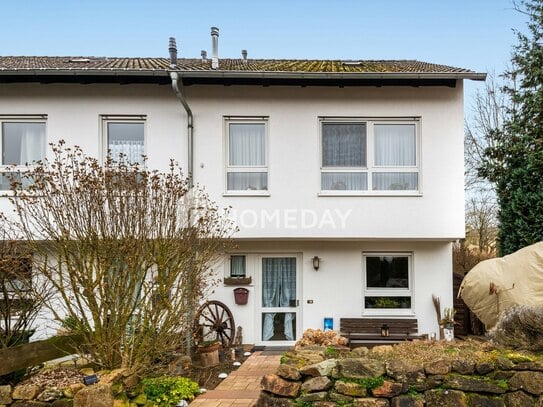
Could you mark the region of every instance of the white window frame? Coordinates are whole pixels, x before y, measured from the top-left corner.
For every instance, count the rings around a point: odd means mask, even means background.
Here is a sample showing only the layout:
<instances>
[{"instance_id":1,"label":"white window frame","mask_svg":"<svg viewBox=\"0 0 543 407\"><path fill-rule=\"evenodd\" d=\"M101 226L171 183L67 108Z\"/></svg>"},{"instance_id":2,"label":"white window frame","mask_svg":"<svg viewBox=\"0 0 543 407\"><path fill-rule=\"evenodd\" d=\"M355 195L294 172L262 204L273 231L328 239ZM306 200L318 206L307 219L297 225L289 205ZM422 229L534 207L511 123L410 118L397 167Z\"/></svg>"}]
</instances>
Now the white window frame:
<instances>
[{"instance_id":1,"label":"white window frame","mask_svg":"<svg viewBox=\"0 0 543 407\"><path fill-rule=\"evenodd\" d=\"M3 161L3 123L43 123L45 128L45 145L47 146L48 139L47 132L47 115L41 115L0 115L0 173L13 173L17 172L22 173L32 171L32 164L25 165L25 164L18 165L4 164ZM10 193L9 189L0 189L0 194L5 195ZM44 159L47 155L47 148L44 152Z\"/></svg>"},{"instance_id":2,"label":"white window frame","mask_svg":"<svg viewBox=\"0 0 543 407\"><path fill-rule=\"evenodd\" d=\"M269 159L269 120L268 116L249 117L224 116L223 120L224 130L223 129L225 151L224 158L225 162L224 181L224 196L270 196L270 182ZM264 158L266 164L259 166L233 166L229 164L230 149L229 136L229 124L264 124L265 150ZM267 174L267 190L228 190L228 172L248 172L250 173L259 172Z\"/></svg>"},{"instance_id":3,"label":"white window frame","mask_svg":"<svg viewBox=\"0 0 543 407\"><path fill-rule=\"evenodd\" d=\"M147 153L147 115L107 115L103 114L105 115L100 115L101 123L101 135L100 139L101 141L102 161L105 162L108 156L109 145L108 140L108 123L143 123L144 139L144 155L148 154ZM120 158L118 157L111 157L116 161Z\"/></svg>"},{"instance_id":4,"label":"white window frame","mask_svg":"<svg viewBox=\"0 0 543 407\"><path fill-rule=\"evenodd\" d=\"M319 196L422 196L421 162L420 131L420 117L398 118L332 117L319 117L319 163L320 167L319 176ZM358 123L366 125L366 167L324 167L322 162L323 158L323 123L335 124L333 123L341 124ZM375 166L374 125L384 125L382 124L415 125L415 136L416 146L415 150L416 158L416 164L413 166ZM373 173L381 173L384 172L418 173L418 180L417 190L373 190ZM367 190L322 190L322 173L344 173L365 173L367 177Z\"/></svg>"},{"instance_id":5,"label":"white window frame","mask_svg":"<svg viewBox=\"0 0 543 407\"><path fill-rule=\"evenodd\" d=\"M227 268L227 273L226 277L231 278L235 278L240 277L245 278L249 277L249 273L248 269L249 265L249 259L247 254L243 253L232 253L228 255ZM231 268L232 257L244 257L245 261L245 274L242 276L237 276L232 275L232 266Z\"/></svg>"},{"instance_id":6,"label":"white window frame","mask_svg":"<svg viewBox=\"0 0 543 407\"><path fill-rule=\"evenodd\" d=\"M363 315L394 316L410 316L414 315L415 305L414 286L413 288L414 277L414 252L386 252L372 251L362 253L362 281L363 285L362 312ZM367 285L367 257L408 257L408 288L369 288ZM365 308L365 297L411 297L411 308Z\"/></svg>"}]
</instances>

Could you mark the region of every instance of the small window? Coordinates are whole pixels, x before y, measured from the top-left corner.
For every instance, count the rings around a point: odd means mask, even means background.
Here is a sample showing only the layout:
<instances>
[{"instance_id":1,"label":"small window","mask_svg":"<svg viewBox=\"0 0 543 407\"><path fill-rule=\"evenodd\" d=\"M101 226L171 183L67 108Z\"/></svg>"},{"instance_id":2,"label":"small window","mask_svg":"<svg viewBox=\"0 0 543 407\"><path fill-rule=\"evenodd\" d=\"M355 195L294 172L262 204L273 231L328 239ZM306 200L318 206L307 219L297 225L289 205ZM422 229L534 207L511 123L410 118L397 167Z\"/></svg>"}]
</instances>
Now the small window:
<instances>
[{"instance_id":1,"label":"small window","mask_svg":"<svg viewBox=\"0 0 543 407\"><path fill-rule=\"evenodd\" d=\"M126 117L122 118L112 118L104 116L104 136L105 154L111 156L113 160L118 161L122 160L127 162L134 163L143 164L143 157L145 154L145 120L139 117L135 118Z\"/></svg>"},{"instance_id":2,"label":"small window","mask_svg":"<svg viewBox=\"0 0 543 407\"><path fill-rule=\"evenodd\" d=\"M412 254L389 254L372 253L364 255L364 279L365 283L364 292L364 308L366 312L373 313L384 313L392 311L392 313L402 313L402 311L410 311L412 306L411 268L412 258Z\"/></svg>"},{"instance_id":3,"label":"small window","mask_svg":"<svg viewBox=\"0 0 543 407\"><path fill-rule=\"evenodd\" d=\"M23 187L30 182L30 178L22 176L22 172L28 170L27 166L44 159L46 155L46 146L45 123L43 120L18 120L4 119L0 118L1 147L2 151L1 160L0 189L5 190L10 190L11 181L23 181Z\"/></svg>"},{"instance_id":4,"label":"small window","mask_svg":"<svg viewBox=\"0 0 543 407\"><path fill-rule=\"evenodd\" d=\"M260 193L268 190L267 144L267 121L263 120L241 120L227 119L226 124L227 152L226 185L227 192L237 192Z\"/></svg>"},{"instance_id":5,"label":"small window","mask_svg":"<svg viewBox=\"0 0 543 407\"><path fill-rule=\"evenodd\" d=\"M418 122L414 120L408 121L392 119L385 120L343 119L334 119L322 118L321 123L321 188L322 192L349 193L381 193L396 194L400 191L407 191L413 193L419 191L419 173L418 140L417 134Z\"/></svg>"},{"instance_id":6,"label":"small window","mask_svg":"<svg viewBox=\"0 0 543 407\"><path fill-rule=\"evenodd\" d=\"M15 316L20 311L31 305L27 297L27 292L31 290L32 286L32 261L31 257L22 256L18 257L14 256L5 256L0 263L0 315L3 319L9 316Z\"/></svg>"},{"instance_id":7,"label":"small window","mask_svg":"<svg viewBox=\"0 0 543 407\"><path fill-rule=\"evenodd\" d=\"M246 256L244 255L234 255L230 256L230 277L246 277Z\"/></svg>"}]
</instances>

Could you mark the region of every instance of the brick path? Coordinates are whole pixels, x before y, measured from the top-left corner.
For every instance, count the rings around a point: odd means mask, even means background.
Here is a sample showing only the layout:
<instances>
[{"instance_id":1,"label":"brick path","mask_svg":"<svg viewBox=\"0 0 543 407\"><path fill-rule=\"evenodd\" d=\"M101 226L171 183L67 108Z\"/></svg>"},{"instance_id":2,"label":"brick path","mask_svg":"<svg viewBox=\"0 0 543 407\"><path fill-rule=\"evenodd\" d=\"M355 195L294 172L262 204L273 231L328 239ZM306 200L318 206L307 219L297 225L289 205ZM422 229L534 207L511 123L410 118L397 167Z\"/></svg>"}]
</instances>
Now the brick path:
<instances>
[{"instance_id":1,"label":"brick path","mask_svg":"<svg viewBox=\"0 0 543 407\"><path fill-rule=\"evenodd\" d=\"M197 397L190 405L192 407L248 407L255 406L260 392L260 383L262 376L275 372L280 362L280 355L266 356L262 355L261 352L254 352L237 370L233 372L214 389L207 392Z\"/></svg>"}]
</instances>

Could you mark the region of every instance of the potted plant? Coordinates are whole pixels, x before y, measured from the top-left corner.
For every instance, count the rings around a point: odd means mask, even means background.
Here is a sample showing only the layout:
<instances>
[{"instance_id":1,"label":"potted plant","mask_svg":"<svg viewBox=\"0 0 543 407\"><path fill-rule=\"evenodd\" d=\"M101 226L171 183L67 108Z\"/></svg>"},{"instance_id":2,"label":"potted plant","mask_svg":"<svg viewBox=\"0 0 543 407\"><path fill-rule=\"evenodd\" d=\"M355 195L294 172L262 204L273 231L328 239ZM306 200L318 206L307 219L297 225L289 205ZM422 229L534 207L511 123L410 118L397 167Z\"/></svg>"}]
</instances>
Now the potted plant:
<instances>
[{"instance_id":1,"label":"potted plant","mask_svg":"<svg viewBox=\"0 0 543 407\"><path fill-rule=\"evenodd\" d=\"M200 353L209 353L220 350L221 344L221 343L215 340L207 340L209 341L204 341L198 344L197 347L197 351Z\"/></svg>"},{"instance_id":2,"label":"potted plant","mask_svg":"<svg viewBox=\"0 0 543 407\"><path fill-rule=\"evenodd\" d=\"M455 326L454 316L456 312L453 308L444 308L443 316L440 321L440 326L442 326L444 335L446 341L452 341L454 338L454 324Z\"/></svg>"}]
</instances>

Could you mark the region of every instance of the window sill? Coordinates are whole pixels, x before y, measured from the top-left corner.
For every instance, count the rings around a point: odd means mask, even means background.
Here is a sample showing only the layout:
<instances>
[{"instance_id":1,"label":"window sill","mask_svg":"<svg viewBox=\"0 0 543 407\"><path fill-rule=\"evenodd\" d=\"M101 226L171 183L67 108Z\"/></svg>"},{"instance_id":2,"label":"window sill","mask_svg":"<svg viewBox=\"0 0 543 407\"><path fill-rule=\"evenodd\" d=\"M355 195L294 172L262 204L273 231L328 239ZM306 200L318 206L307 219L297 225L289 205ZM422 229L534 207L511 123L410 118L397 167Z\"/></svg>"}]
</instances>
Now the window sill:
<instances>
[{"instance_id":1,"label":"window sill","mask_svg":"<svg viewBox=\"0 0 543 407\"><path fill-rule=\"evenodd\" d=\"M258 192L256 191L230 191L222 194L225 197L269 197L271 194L267 191Z\"/></svg>"},{"instance_id":2,"label":"window sill","mask_svg":"<svg viewBox=\"0 0 543 407\"><path fill-rule=\"evenodd\" d=\"M370 192L352 191L354 192L334 192L322 191L317 194L317 196L322 197L421 197L424 195L419 192L392 192L394 191L386 192L382 191Z\"/></svg>"}]
</instances>

